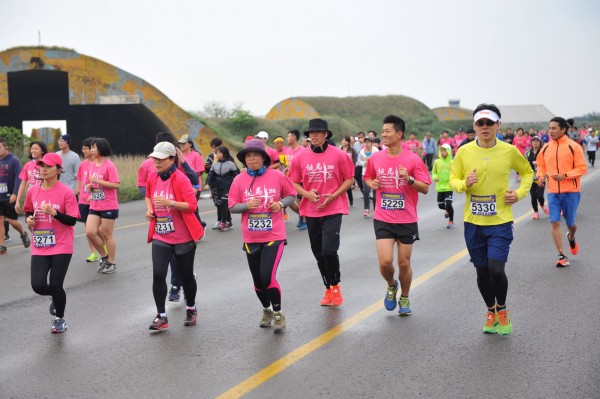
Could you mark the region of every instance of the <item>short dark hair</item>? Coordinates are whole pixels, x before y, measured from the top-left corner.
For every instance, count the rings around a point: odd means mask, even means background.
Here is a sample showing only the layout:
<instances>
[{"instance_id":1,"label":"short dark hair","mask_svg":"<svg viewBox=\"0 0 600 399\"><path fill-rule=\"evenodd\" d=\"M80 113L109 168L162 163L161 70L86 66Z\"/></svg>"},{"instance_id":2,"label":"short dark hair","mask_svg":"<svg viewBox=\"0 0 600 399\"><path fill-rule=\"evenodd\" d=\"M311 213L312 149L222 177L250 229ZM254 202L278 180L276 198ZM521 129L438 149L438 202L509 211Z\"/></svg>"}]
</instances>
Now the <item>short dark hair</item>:
<instances>
[{"instance_id":1,"label":"short dark hair","mask_svg":"<svg viewBox=\"0 0 600 399\"><path fill-rule=\"evenodd\" d=\"M5 137L0 137L0 144L4 145L3 146L8 148L8 142Z\"/></svg>"},{"instance_id":2,"label":"short dark hair","mask_svg":"<svg viewBox=\"0 0 600 399\"><path fill-rule=\"evenodd\" d=\"M86 147L90 148L93 142L94 138L95 137L88 137L83 140L81 145Z\"/></svg>"},{"instance_id":3,"label":"short dark hair","mask_svg":"<svg viewBox=\"0 0 600 399\"><path fill-rule=\"evenodd\" d=\"M477 106L473 112L473 116L478 112L482 110L489 110L495 112L501 119L501 114L499 108L495 105L494 104L490 104L482 103Z\"/></svg>"},{"instance_id":4,"label":"short dark hair","mask_svg":"<svg viewBox=\"0 0 600 399\"><path fill-rule=\"evenodd\" d=\"M555 117L551 119L550 122L554 122L558 123L560 129L563 129L568 130L568 129L571 124L569 124L568 120L565 119L561 117Z\"/></svg>"},{"instance_id":5,"label":"short dark hair","mask_svg":"<svg viewBox=\"0 0 600 399\"><path fill-rule=\"evenodd\" d=\"M377 137L377 132L373 130L369 130L368 133L373 133L374 136Z\"/></svg>"},{"instance_id":6,"label":"short dark hair","mask_svg":"<svg viewBox=\"0 0 600 399\"><path fill-rule=\"evenodd\" d=\"M157 144L161 142L168 142L172 144L177 147L179 146L176 142L175 138L171 133L167 132L158 132L155 138L155 144Z\"/></svg>"},{"instance_id":7,"label":"short dark hair","mask_svg":"<svg viewBox=\"0 0 600 399\"><path fill-rule=\"evenodd\" d=\"M104 138L94 138L92 142L92 146L95 145L97 149L97 151L99 155L104 157L109 156L112 154L111 148L109 142Z\"/></svg>"},{"instance_id":8,"label":"short dark hair","mask_svg":"<svg viewBox=\"0 0 600 399\"><path fill-rule=\"evenodd\" d=\"M299 131L294 129L295 130L292 130L288 131L288 134L293 134L296 138L298 140L300 139L300 135Z\"/></svg>"},{"instance_id":9,"label":"short dark hair","mask_svg":"<svg viewBox=\"0 0 600 399\"><path fill-rule=\"evenodd\" d=\"M360 136L362 134L364 137L365 135L366 134L362 131L359 131L357 134L357 136Z\"/></svg>"},{"instance_id":10,"label":"short dark hair","mask_svg":"<svg viewBox=\"0 0 600 399\"><path fill-rule=\"evenodd\" d=\"M217 137L214 138L210 140L210 146L211 148L216 147L220 147L222 144L223 143L221 139Z\"/></svg>"},{"instance_id":11,"label":"short dark hair","mask_svg":"<svg viewBox=\"0 0 600 399\"><path fill-rule=\"evenodd\" d=\"M475 130L473 128L469 128L466 132L468 134L475 134Z\"/></svg>"},{"instance_id":12,"label":"short dark hair","mask_svg":"<svg viewBox=\"0 0 600 399\"><path fill-rule=\"evenodd\" d=\"M223 154L223 158L226 160L227 160L231 161L235 163L235 162L233 158L230 154L228 147L224 146L219 146L218 148L218 152L220 152Z\"/></svg>"},{"instance_id":13,"label":"short dark hair","mask_svg":"<svg viewBox=\"0 0 600 399\"><path fill-rule=\"evenodd\" d=\"M383 123L385 124L389 124L389 123L393 124L395 130L398 131L402 131L404 137L405 128L406 128L404 120L397 116L393 115L389 115L384 118Z\"/></svg>"},{"instance_id":14,"label":"short dark hair","mask_svg":"<svg viewBox=\"0 0 600 399\"><path fill-rule=\"evenodd\" d=\"M34 144L39 146L42 151L42 156L49 152L48 151L46 144L42 141L34 141L29 144L30 151L31 149L31 148ZM29 159L33 159L33 158L30 152L29 157Z\"/></svg>"}]
</instances>

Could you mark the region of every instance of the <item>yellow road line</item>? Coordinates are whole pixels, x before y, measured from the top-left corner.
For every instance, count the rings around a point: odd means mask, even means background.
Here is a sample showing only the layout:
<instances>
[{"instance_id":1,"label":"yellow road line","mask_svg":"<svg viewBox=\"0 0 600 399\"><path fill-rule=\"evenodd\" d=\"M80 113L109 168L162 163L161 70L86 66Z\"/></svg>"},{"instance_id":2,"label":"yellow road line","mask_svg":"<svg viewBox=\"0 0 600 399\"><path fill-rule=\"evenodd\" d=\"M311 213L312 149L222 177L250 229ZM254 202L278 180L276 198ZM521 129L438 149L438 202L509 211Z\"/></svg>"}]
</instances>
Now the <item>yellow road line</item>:
<instances>
[{"instance_id":1,"label":"yellow road line","mask_svg":"<svg viewBox=\"0 0 600 399\"><path fill-rule=\"evenodd\" d=\"M319 336L289 353L230 389L218 396L217 399L222 399L239 398L258 387L297 362L323 346L354 326L382 309L380 299L378 301L360 311L353 316ZM432 278L459 261L468 254L466 247L427 272L421 275L412 282L411 287L413 289ZM531 210L513 220L515 224L519 223L528 218L534 212ZM582 180L582 182L597 173L597 170L591 174L587 174Z\"/></svg>"}]
</instances>

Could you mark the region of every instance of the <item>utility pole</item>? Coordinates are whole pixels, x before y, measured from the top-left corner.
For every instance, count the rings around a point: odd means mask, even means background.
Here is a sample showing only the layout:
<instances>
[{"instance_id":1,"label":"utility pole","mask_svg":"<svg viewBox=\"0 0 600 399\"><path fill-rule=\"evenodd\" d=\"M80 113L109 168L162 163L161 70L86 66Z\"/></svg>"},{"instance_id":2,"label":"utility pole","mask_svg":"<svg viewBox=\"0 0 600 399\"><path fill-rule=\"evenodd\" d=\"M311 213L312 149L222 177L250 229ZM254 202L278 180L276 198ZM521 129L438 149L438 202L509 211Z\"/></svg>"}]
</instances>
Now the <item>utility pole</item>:
<instances>
[{"instance_id":1,"label":"utility pole","mask_svg":"<svg viewBox=\"0 0 600 399\"><path fill-rule=\"evenodd\" d=\"M38 30L38 38L39 46L41 46L41 31Z\"/></svg>"}]
</instances>

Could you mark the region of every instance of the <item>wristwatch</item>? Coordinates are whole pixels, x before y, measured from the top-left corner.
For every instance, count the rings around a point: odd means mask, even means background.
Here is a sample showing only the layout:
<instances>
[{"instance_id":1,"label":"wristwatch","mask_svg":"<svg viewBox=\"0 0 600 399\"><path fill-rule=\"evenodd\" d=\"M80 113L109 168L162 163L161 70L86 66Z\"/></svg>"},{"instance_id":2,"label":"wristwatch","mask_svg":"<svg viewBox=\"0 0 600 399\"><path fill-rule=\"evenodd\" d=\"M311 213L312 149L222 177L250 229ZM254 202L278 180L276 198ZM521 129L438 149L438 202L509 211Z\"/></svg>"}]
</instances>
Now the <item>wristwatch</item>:
<instances>
[{"instance_id":1,"label":"wristwatch","mask_svg":"<svg viewBox=\"0 0 600 399\"><path fill-rule=\"evenodd\" d=\"M175 201L172 200L171 202L171 206L173 209L175 205Z\"/></svg>"},{"instance_id":2,"label":"wristwatch","mask_svg":"<svg viewBox=\"0 0 600 399\"><path fill-rule=\"evenodd\" d=\"M408 184L411 185L415 182L415 179L411 176L409 176L408 180Z\"/></svg>"}]
</instances>

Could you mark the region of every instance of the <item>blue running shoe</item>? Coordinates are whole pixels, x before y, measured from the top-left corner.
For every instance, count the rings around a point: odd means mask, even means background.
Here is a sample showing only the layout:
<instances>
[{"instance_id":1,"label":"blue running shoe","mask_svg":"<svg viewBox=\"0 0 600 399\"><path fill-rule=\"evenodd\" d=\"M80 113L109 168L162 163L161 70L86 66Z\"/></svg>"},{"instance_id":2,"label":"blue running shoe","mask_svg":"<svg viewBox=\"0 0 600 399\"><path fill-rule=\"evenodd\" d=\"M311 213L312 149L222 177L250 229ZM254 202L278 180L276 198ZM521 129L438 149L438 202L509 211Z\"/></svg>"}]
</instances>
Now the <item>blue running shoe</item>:
<instances>
[{"instance_id":1,"label":"blue running shoe","mask_svg":"<svg viewBox=\"0 0 600 399\"><path fill-rule=\"evenodd\" d=\"M399 302L398 300L399 306L399 315L402 316L408 316L412 314L412 312L410 306L410 302L408 298L409 297L405 297L401 296Z\"/></svg>"},{"instance_id":2,"label":"blue running shoe","mask_svg":"<svg viewBox=\"0 0 600 399\"><path fill-rule=\"evenodd\" d=\"M394 280L394 286L392 287L388 286L386 295L384 299L384 304L385 308L389 311L393 311L396 307L396 298L398 287L399 284L397 280Z\"/></svg>"}]
</instances>

